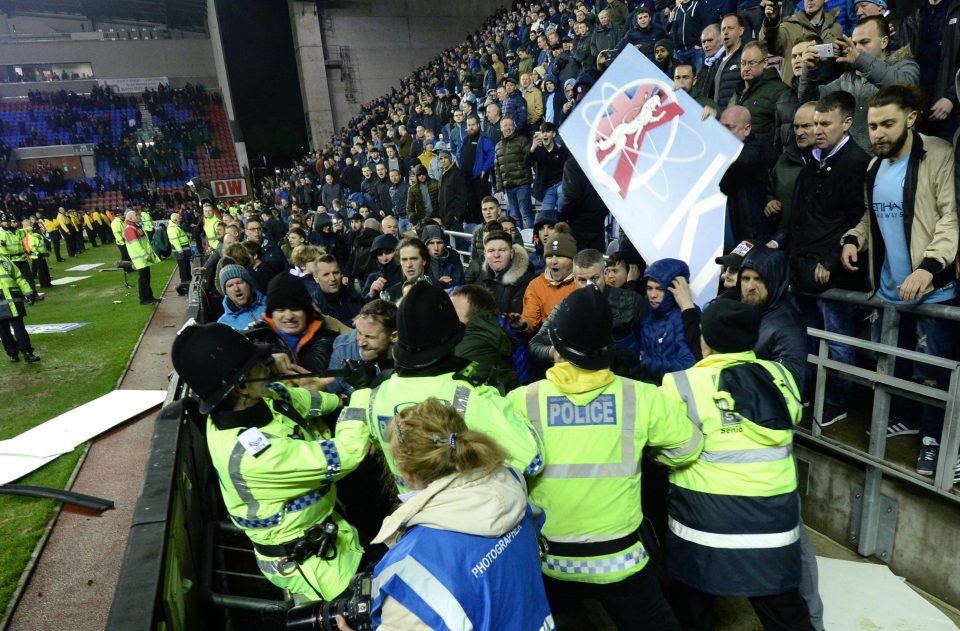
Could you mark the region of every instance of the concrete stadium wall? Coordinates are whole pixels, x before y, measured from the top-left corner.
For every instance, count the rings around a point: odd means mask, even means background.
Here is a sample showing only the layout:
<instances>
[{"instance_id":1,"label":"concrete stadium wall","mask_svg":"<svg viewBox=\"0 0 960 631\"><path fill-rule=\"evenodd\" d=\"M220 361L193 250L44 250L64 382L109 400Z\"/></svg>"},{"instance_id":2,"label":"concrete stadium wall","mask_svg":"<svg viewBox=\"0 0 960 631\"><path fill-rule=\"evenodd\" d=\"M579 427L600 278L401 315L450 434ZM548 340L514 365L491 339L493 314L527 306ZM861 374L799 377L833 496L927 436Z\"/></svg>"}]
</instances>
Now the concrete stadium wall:
<instances>
[{"instance_id":1,"label":"concrete stadium wall","mask_svg":"<svg viewBox=\"0 0 960 631\"><path fill-rule=\"evenodd\" d=\"M952 560L960 558L960 538L954 536L960 517L960 504L950 502L905 483L885 478L880 494L896 501L899 509L892 558L886 560L891 570L920 588L955 607L960 607L960 577ZM862 466L858 467L799 445L796 457L809 462L809 474L806 492L802 497L804 523L836 541L856 551L856 546L851 540L852 495L854 485L863 485L865 476Z\"/></svg>"},{"instance_id":2,"label":"concrete stadium wall","mask_svg":"<svg viewBox=\"0 0 960 631\"><path fill-rule=\"evenodd\" d=\"M95 78L127 78L163 76L184 78L193 77L216 77L217 72L210 38L188 38L186 39L114 41L69 41L0 43L0 58L3 64L32 63L88 62L92 64Z\"/></svg>"},{"instance_id":3,"label":"concrete stadium wall","mask_svg":"<svg viewBox=\"0 0 960 631\"><path fill-rule=\"evenodd\" d=\"M511 4L508 0L482 0L438 2L434 0L351 0L350 2L320 3L319 20L324 57L328 66L341 60L341 46L347 51L354 82L354 102L347 98L348 84L342 78L341 70L334 68L325 69L333 126L338 129L359 112L361 104L386 93L398 84L400 79L436 56L439 51L464 40L467 34L477 29L489 15ZM305 92L310 90L310 68L300 66L306 85ZM291 13L302 11L302 3L290 2ZM291 15L292 20L299 30L303 27L297 15Z\"/></svg>"}]
</instances>

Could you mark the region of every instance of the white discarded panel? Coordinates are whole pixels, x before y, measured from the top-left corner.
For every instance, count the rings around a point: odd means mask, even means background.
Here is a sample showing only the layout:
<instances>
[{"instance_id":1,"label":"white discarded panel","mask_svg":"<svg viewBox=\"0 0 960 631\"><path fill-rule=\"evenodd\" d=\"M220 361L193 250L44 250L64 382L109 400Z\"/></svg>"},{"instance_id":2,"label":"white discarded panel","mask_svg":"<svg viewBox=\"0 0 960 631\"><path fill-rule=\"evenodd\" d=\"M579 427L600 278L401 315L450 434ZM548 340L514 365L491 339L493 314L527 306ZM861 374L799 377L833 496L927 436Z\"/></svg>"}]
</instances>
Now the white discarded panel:
<instances>
[{"instance_id":1,"label":"white discarded panel","mask_svg":"<svg viewBox=\"0 0 960 631\"><path fill-rule=\"evenodd\" d=\"M103 265L103 263L91 263L87 264L83 264L68 268L64 271L71 272L78 272L89 271L97 268Z\"/></svg>"},{"instance_id":2,"label":"white discarded panel","mask_svg":"<svg viewBox=\"0 0 960 631\"><path fill-rule=\"evenodd\" d=\"M56 279L51 281L51 284L57 286L63 285L67 285L74 282L85 279L91 276L80 276L78 277L65 277Z\"/></svg>"},{"instance_id":3,"label":"white discarded panel","mask_svg":"<svg viewBox=\"0 0 960 631\"><path fill-rule=\"evenodd\" d=\"M5 484L20 478L62 454L70 452L82 443L162 403L166 394L163 390L116 390L110 393L58 416L11 439L0 441L0 484Z\"/></svg>"},{"instance_id":4,"label":"white discarded panel","mask_svg":"<svg viewBox=\"0 0 960 631\"><path fill-rule=\"evenodd\" d=\"M712 117L701 121L702 108L684 91L673 91L673 82L633 46L628 46L604 73L558 130L577 162L642 257L650 263L663 258L677 258L687 263L694 274L689 281L695 302L703 305L716 294L719 269L713 259L722 254L725 220L726 197L719 191L719 181L743 145Z\"/></svg>"},{"instance_id":5,"label":"white discarded panel","mask_svg":"<svg viewBox=\"0 0 960 631\"><path fill-rule=\"evenodd\" d=\"M947 631L957 631L957 626L944 614L895 576L886 565L847 561L817 557L819 576L819 591L824 603L824 626L828 629L846 630Z\"/></svg>"},{"instance_id":6,"label":"white discarded panel","mask_svg":"<svg viewBox=\"0 0 960 631\"><path fill-rule=\"evenodd\" d=\"M26 325L26 330L30 335L56 333L65 333L89 324L88 322L76 322L72 323L60 323L38 324Z\"/></svg>"}]
</instances>

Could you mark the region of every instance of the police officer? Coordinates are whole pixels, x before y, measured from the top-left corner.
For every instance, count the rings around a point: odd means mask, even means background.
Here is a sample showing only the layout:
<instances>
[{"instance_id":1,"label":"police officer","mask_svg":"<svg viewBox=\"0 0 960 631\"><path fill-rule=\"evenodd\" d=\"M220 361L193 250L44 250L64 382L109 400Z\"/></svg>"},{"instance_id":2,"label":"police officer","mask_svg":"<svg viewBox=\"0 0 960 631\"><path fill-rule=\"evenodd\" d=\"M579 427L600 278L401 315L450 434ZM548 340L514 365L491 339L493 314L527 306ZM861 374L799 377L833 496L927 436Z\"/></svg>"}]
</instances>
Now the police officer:
<instances>
[{"instance_id":1,"label":"police officer","mask_svg":"<svg viewBox=\"0 0 960 631\"><path fill-rule=\"evenodd\" d=\"M707 630L714 628L712 603L715 596L748 597L765 629L813 631L807 606L798 589L801 573L801 540L800 503L792 451L793 427L801 418L802 406L792 373L779 363L757 359L753 351L759 333L761 313L758 307L734 300L717 300L704 312L701 324L702 360L689 369L667 375L661 389L668 398L682 406L704 434L705 446L696 463L670 473L671 490L668 498L669 530L666 546L666 573L674 582L670 591L684 629Z\"/></svg>"},{"instance_id":2,"label":"police officer","mask_svg":"<svg viewBox=\"0 0 960 631\"><path fill-rule=\"evenodd\" d=\"M342 416L337 423L335 439L320 416L335 411L339 404L338 396L267 382L271 352L269 346L255 345L225 324L190 326L180 333L172 346L172 364L200 401L200 412L207 415L206 440L229 517L253 542L259 568L271 583L310 600L333 600L345 590L360 564L362 553L354 528L333 510L336 499L335 480L354 469L366 454L370 439L362 418Z\"/></svg>"},{"instance_id":3,"label":"police officer","mask_svg":"<svg viewBox=\"0 0 960 631\"><path fill-rule=\"evenodd\" d=\"M703 444L700 432L685 415L653 386L614 375L610 370L615 350L610 305L597 288L591 285L574 291L554 311L547 324L550 341L562 359L547 371L547 379L514 390L507 396L527 416L543 440L546 460L541 476L530 481L530 500L544 509L547 518L542 532L547 547L542 567L551 608L556 614L564 607L586 598L599 600L619 629L680 629L662 593L653 568L649 566L650 553L640 534L642 524L640 463L645 446L662 447L657 461L673 467L695 460Z\"/></svg>"},{"instance_id":4,"label":"police officer","mask_svg":"<svg viewBox=\"0 0 960 631\"><path fill-rule=\"evenodd\" d=\"M187 287L191 281L191 258L192 254L189 235L184 231L181 225L182 219L179 212L175 212L171 214L166 227L168 239L177 262L180 278L181 287Z\"/></svg>"},{"instance_id":5,"label":"police officer","mask_svg":"<svg viewBox=\"0 0 960 631\"><path fill-rule=\"evenodd\" d=\"M3 302L0 306L0 341L11 362L18 362L21 352L27 364L40 361L39 356L35 355L24 322L26 311L24 301L32 304L36 297L36 293L21 274L19 269L6 255L0 254L0 298Z\"/></svg>"},{"instance_id":6,"label":"police officer","mask_svg":"<svg viewBox=\"0 0 960 631\"><path fill-rule=\"evenodd\" d=\"M27 231L18 227L13 220L0 224L0 255L6 256L18 269L21 275L31 288L31 293L35 293L35 281L29 263L25 240L27 236Z\"/></svg>"},{"instance_id":7,"label":"police officer","mask_svg":"<svg viewBox=\"0 0 960 631\"><path fill-rule=\"evenodd\" d=\"M32 226L28 220L24 220L24 229L28 230L27 239L28 258L31 262L31 273L42 289L52 287L51 277L47 260L49 256L49 249L48 242L41 230L41 221L37 220Z\"/></svg>"},{"instance_id":8,"label":"police officer","mask_svg":"<svg viewBox=\"0 0 960 631\"><path fill-rule=\"evenodd\" d=\"M494 386L478 385L468 377L470 362L455 356L454 349L464 336L464 329L446 292L424 280L414 285L399 306L397 323L398 339L393 348L395 370L386 380L372 388L356 390L352 395L346 413L367 419L372 434L380 444L390 471L396 476L397 472L390 452L386 429L398 411L433 397L452 405L465 419L469 428L492 435L510 455L508 464L530 476L539 473L542 463L540 440L529 425L499 393ZM398 477L397 483L401 494L410 491Z\"/></svg>"}]
</instances>

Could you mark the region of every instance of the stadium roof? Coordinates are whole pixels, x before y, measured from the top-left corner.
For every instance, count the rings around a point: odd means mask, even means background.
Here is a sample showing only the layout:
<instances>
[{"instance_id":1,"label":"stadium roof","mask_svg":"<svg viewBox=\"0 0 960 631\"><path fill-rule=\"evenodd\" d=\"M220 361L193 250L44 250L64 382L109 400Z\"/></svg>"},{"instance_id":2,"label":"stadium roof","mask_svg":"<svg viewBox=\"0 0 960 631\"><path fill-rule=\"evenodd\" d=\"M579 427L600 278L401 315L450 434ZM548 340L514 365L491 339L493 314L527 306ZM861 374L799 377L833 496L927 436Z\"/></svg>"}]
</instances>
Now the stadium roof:
<instances>
[{"instance_id":1,"label":"stadium roof","mask_svg":"<svg viewBox=\"0 0 960 631\"><path fill-rule=\"evenodd\" d=\"M95 22L99 20L129 20L167 25L170 29L180 29L194 31L206 31L206 0L0 0L0 10L8 15L47 14L66 14L83 16Z\"/></svg>"}]
</instances>

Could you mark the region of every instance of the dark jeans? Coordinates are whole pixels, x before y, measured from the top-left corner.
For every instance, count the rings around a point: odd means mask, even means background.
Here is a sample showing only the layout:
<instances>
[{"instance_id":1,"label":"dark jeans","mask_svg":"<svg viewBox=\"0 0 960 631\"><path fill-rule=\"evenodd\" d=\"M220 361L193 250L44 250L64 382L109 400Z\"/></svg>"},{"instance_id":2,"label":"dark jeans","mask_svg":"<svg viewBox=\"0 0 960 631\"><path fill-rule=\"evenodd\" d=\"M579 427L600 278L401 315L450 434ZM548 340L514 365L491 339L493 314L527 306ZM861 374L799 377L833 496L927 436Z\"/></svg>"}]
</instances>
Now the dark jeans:
<instances>
[{"instance_id":1,"label":"dark jeans","mask_svg":"<svg viewBox=\"0 0 960 631\"><path fill-rule=\"evenodd\" d=\"M748 598L764 629L768 631L814 631L806 604L800 595L798 589L794 589L785 593L771 596L756 596ZM681 582L673 582L670 587L670 599L680 621L683 631L713 631L716 625L714 606L715 596L700 591Z\"/></svg>"},{"instance_id":2,"label":"dark jeans","mask_svg":"<svg viewBox=\"0 0 960 631\"><path fill-rule=\"evenodd\" d=\"M138 284L139 300L142 302L146 302L154 300L151 285L150 266L138 270Z\"/></svg>"},{"instance_id":3,"label":"dark jeans","mask_svg":"<svg viewBox=\"0 0 960 631\"><path fill-rule=\"evenodd\" d=\"M26 260L16 261L15 264L21 274L30 286L32 291L36 293L35 279L31 268L30 261Z\"/></svg>"},{"instance_id":4,"label":"dark jeans","mask_svg":"<svg viewBox=\"0 0 960 631\"><path fill-rule=\"evenodd\" d=\"M118 246L121 260L129 262L130 258L125 245Z\"/></svg>"},{"instance_id":5,"label":"dark jeans","mask_svg":"<svg viewBox=\"0 0 960 631\"><path fill-rule=\"evenodd\" d=\"M47 288L52 286L50 273L48 264L45 257L39 257L33 260L31 270L36 280L38 281L41 288Z\"/></svg>"},{"instance_id":6,"label":"dark jeans","mask_svg":"<svg viewBox=\"0 0 960 631\"><path fill-rule=\"evenodd\" d=\"M796 295L795 301L806 326L855 338L858 309L853 304L800 295ZM852 382L840 378L828 377L825 396L825 403L842 407L847 403ZM829 359L851 365L855 365L855 350L851 345L829 342ZM816 356L819 351L819 340L808 335L808 352ZM815 369L808 365L807 384L815 384Z\"/></svg>"},{"instance_id":7,"label":"dark jeans","mask_svg":"<svg viewBox=\"0 0 960 631\"><path fill-rule=\"evenodd\" d=\"M7 355L12 358L18 357L18 353L28 353L33 352L29 336L26 330L22 315L11 319L4 320L0 320L0 340Z\"/></svg>"},{"instance_id":8,"label":"dark jeans","mask_svg":"<svg viewBox=\"0 0 960 631\"><path fill-rule=\"evenodd\" d=\"M180 279L181 284L189 284L191 281L191 257L189 251L185 250L182 255L175 255L176 257Z\"/></svg>"},{"instance_id":9,"label":"dark jeans","mask_svg":"<svg viewBox=\"0 0 960 631\"><path fill-rule=\"evenodd\" d=\"M743 42L745 43L759 38L760 31L762 27L764 18L764 9L758 4L757 6L740 9L737 12L744 21L744 27Z\"/></svg>"},{"instance_id":10,"label":"dark jeans","mask_svg":"<svg viewBox=\"0 0 960 631\"><path fill-rule=\"evenodd\" d=\"M948 359L956 359L954 322L901 312L898 346L905 349L916 350L925 354ZM921 404L899 397L894 397L892 404L893 415L905 420L916 419L919 406L920 430L921 438L932 437L940 441L943 427L944 411L936 406ZM906 360L896 360L895 377L909 379L915 377L945 391L949 385L949 370L919 363L915 364ZM955 299L944 304L958 304Z\"/></svg>"},{"instance_id":11,"label":"dark jeans","mask_svg":"<svg viewBox=\"0 0 960 631\"><path fill-rule=\"evenodd\" d=\"M481 179L477 178L466 178L467 188L467 195L468 213L466 218L469 223L477 223L481 222L482 216L480 210L482 198L490 195L490 189L489 180L486 178Z\"/></svg>"},{"instance_id":12,"label":"dark jeans","mask_svg":"<svg viewBox=\"0 0 960 631\"><path fill-rule=\"evenodd\" d=\"M49 233L53 247L54 253L57 261L61 262L64 260L61 254L61 249L60 251L62 236L58 230L54 230Z\"/></svg>"},{"instance_id":13,"label":"dark jeans","mask_svg":"<svg viewBox=\"0 0 960 631\"><path fill-rule=\"evenodd\" d=\"M652 565L648 564L643 570L619 582L606 584L596 584L557 580L544 576L544 583L551 610L556 613L585 599L598 600L620 631L679 631L680 627L663 594Z\"/></svg>"},{"instance_id":14,"label":"dark jeans","mask_svg":"<svg viewBox=\"0 0 960 631\"><path fill-rule=\"evenodd\" d=\"M68 256L72 257L76 255L76 241L73 233L62 233L62 238L66 245L67 249Z\"/></svg>"}]
</instances>

